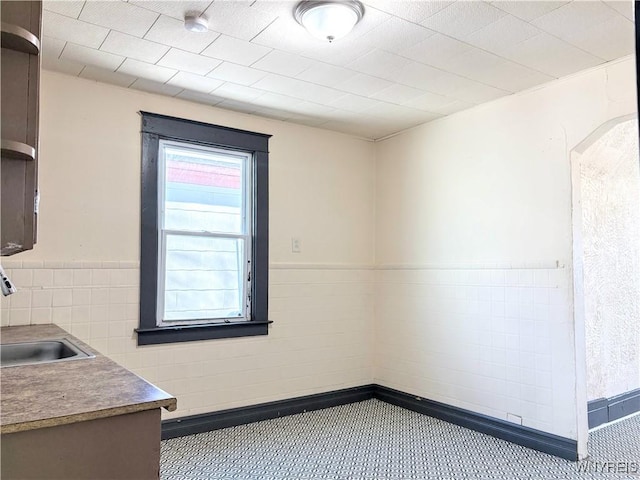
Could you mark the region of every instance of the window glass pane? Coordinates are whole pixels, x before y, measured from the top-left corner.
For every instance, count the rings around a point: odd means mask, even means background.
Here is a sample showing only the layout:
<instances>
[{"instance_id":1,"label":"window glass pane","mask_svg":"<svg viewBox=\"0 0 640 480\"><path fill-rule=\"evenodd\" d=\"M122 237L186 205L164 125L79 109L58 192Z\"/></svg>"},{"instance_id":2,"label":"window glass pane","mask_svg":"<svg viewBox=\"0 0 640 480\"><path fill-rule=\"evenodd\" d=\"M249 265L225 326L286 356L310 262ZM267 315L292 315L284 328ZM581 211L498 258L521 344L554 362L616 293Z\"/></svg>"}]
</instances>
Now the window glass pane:
<instances>
[{"instance_id":1,"label":"window glass pane","mask_svg":"<svg viewBox=\"0 0 640 480\"><path fill-rule=\"evenodd\" d=\"M243 203L244 173L246 158L241 155L210 150L176 146L171 144L164 144L165 183L164 228L172 230L218 232L229 233L243 233Z\"/></svg>"},{"instance_id":2,"label":"window glass pane","mask_svg":"<svg viewBox=\"0 0 640 480\"><path fill-rule=\"evenodd\" d=\"M227 318L243 319L244 313L244 244L244 239L207 237L167 234L166 240L164 321Z\"/></svg>"}]
</instances>

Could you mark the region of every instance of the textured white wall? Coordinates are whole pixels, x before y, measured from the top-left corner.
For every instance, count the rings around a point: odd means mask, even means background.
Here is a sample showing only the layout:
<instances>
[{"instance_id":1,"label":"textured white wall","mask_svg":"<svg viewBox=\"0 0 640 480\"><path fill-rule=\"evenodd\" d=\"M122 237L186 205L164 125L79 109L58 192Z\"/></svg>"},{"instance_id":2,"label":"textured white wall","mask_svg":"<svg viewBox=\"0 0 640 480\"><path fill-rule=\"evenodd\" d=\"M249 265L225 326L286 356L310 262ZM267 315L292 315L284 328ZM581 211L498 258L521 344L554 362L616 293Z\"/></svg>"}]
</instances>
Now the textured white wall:
<instances>
[{"instance_id":1,"label":"textured white wall","mask_svg":"<svg viewBox=\"0 0 640 480\"><path fill-rule=\"evenodd\" d=\"M377 178L376 259L378 266L375 382L506 420L508 413L522 417L522 424L580 441L583 454L586 428L586 386L578 382L571 287L572 230L570 150L606 120L636 111L635 63L629 58L431 122L380 143L377 150Z\"/></svg>"},{"instance_id":2,"label":"textured white wall","mask_svg":"<svg viewBox=\"0 0 640 480\"><path fill-rule=\"evenodd\" d=\"M584 292L586 331L587 374L588 400L617 395L640 387L640 166L638 158L638 120L628 120L613 127L582 153L579 160L582 224Z\"/></svg>"}]
</instances>

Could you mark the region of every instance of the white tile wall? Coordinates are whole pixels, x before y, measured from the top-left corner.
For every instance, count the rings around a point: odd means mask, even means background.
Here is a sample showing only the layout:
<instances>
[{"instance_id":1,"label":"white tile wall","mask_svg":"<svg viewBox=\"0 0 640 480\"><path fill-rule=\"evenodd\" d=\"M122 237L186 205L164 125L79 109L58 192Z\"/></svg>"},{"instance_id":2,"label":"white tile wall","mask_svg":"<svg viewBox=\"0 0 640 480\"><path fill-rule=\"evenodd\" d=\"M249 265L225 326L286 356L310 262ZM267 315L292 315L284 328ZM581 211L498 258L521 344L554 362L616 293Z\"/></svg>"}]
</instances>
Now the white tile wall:
<instances>
[{"instance_id":1,"label":"white tile wall","mask_svg":"<svg viewBox=\"0 0 640 480\"><path fill-rule=\"evenodd\" d=\"M565 269L542 266L535 268L468 268L382 269L377 271L376 310L377 322L374 382L389 387L505 420L508 414L522 416L523 425L549 432L566 432L575 420L561 408L574 388L571 359L563 358L562 348L555 348L556 339L573 334L569 316L570 296Z\"/></svg>"},{"instance_id":2,"label":"white tile wall","mask_svg":"<svg viewBox=\"0 0 640 480\"><path fill-rule=\"evenodd\" d=\"M178 49L194 53L199 53L220 36L218 32L210 30L206 32L202 32L195 36L190 32L183 28L184 3L180 2L177 6L181 12L179 19L162 16L156 21L151 29L145 34L145 39L174 47ZM161 1L155 3L171 5L173 3Z\"/></svg>"},{"instance_id":3,"label":"white tile wall","mask_svg":"<svg viewBox=\"0 0 640 480\"><path fill-rule=\"evenodd\" d=\"M127 59L122 63L118 69L118 73L136 77L141 77L163 84L176 75L178 72L177 70L148 63L132 59Z\"/></svg>"},{"instance_id":4,"label":"white tile wall","mask_svg":"<svg viewBox=\"0 0 640 480\"><path fill-rule=\"evenodd\" d=\"M160 82L144 79L139 78L129 86L130 88L137 89L143 91L164 95L173 96L177 95L183 91L183 89L179 87L165 84ZM197 92L193 92L194 95L202 95Z\"/></svg>"},{"instance_id":5,"label":"white tile wall","mask_svg":"<svg viewBox=\"0 0 640 480\"><path fill-rule=\"evenodd\" d=\"M176 69L195 74L202 75L206 75L223 62L218 60L201 56L174 48L172 48L167 52L157 64L166 67Z\"/></svg>"},{"instance_id":6,"label":"white tile wall","mask_svg":"<svg viewBox=\"0 0 640 480\"><path fill-rule=\"evenodd\" d=\"M43 11L43 33L45 36L76 43L92 48L99 48L109 33L108 29L74 19L46 10Z\"/></svg>"},{"instance_id":7,"label":"white tile wall","mask_svg":"<svg viewBox=\"0 0 640 480\"><path fill-rule=\"evenodd\" d=\"M139 270L136 262L25 262L5 259L3 266L18 288L18 293L0 300L2 326L55 323L114 360L178 397L178 410L170 414L165 412L166 419L362 385L371 383L373 378L373 270L343 269L286 269L281 266L270 271L270 319L274 321L267 336L228 339L167 345L137 347L134 330L138 323Z\"/></svg>"},{"instance_id":8,"label":"white tile wall","mask_svg":"<svg viewBox=\"0 0 640 480\"><path fill-rule=\"evenodd\" d=\"M221 35L211 45L201 52L203 55L212 57L218 59L248 66L252 64L267 54L272 49L255 44L245 42L229 36Z\"/></svg>"},{"instance_id":9,"label":"white tile wall","mask_svg":"<svg viewBox=\"0 0 640 480\"><path fill-rule=\"evenodd\" d=\"M132 59L153 64L169 51L169 47L164 45L139 38L112 30L100 46L101 50L107 52L128 57Z\"/></svg>"},{"instance_id":10,"label":"white tile wall","mask_svg":"<svg viewBox=\"0 0 640 480\"><path fill-rule=\"evenodd\" d=\"M268 336L168 345L137 347L134 330L138 323L139 270L136 262L25 262L5 260L4 267L20 291L0 301L2 326L55 323L109 357L178 397L179 409L165 418L189 415L366 384L373 382L501 419L510 414L521 416L524 425L552 433L571 431L572 415L562 410L574 388L570 359L559 345L574 333L570 318L570 292L566 269L547 266L515 268L459 268L433 267L420 269L384 268L377 270L274 267L270 273L270 319L274 321Z\"/></svg>"},{"instance_id":11,"label":"white tile wall","mask_svg":"<svg viewBox=\"0 0 640 480\"><path fill-rule=\"evenodd\" d=\"M109 71L115 71L121 63L125 60L124 57L78 45L68 42L59 58L82 64L89 64L95 67L105 69Z\"/></svg>"},{"instance_id":12,"label":"white tile wall","mask_svg":"<svg viewBox=\"0 0 640 480\"><path fill-rule=\"evenodd\" d=\"M208 76L222 80L246 86L251 85L263 78L267 75L267 73L254 70L248 67L228 62L223 62L220 66L216 67Z\"/></svg>"},{"instance_id":13,"label":"white tile wall","mask_svg":"<svg viewBox=\"0 0 640 480\"><path fill-rule=\"evenodd\" d=\"M185 72L179 72L168 81L167 84L183 88L188 88L197 92L207 93L211 92L224 83L220 80Z\"/></svg>"}]
</instances>

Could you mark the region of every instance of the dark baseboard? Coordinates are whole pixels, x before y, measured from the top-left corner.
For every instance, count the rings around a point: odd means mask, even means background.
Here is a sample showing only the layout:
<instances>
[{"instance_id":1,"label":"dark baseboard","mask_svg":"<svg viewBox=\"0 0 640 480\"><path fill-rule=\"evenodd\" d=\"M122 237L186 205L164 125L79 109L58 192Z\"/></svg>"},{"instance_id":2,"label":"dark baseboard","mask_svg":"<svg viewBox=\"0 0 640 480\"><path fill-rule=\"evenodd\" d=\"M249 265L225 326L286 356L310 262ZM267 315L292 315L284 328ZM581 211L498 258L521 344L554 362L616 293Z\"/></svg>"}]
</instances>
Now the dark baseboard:
<instances>
[{"instance_id":1,"label":"dark baseboard","mask_svg":"<svg viewBox=\"0 0 640 480\"><path fill-rule=\"evenodd\" d=\"M375 385L368 385L329 392L237 408L162 421L162 440L166 439L210 431L270 419L357 402L374 398Z\"/></svg>"},{"instance_id":2,"label":"dark baseboard","mask_svg":"<svg viewBox=\"0 0 640 480\"><path fill-rule=\"evenodd\" d=\"M613 397L599 399L588 402L588 416L589 428L594 428L605 423L611 422L640 411L640 389L636 389Z\"/></svg>"},{"instance_id":3,"label":"dark baseboard","mask_svg":"<svg viewBox=\"0 0 640 480\"><path fill-rule=\"evenodd\" d=\"M441 403L429 400L379 385L368 385L273 402L162 421L162 439L166 439L210 431L315 410L362 401L373 398L477 431L527 447L573 461L577 461L577 442L572 440Z\"/></svg>"},{"instance_id":4,"label":"dark baseboard","mask_svg":"<svg viewBox=\"0 0 640 480\"><path fill-rule=\"evenodd\" d=\"M590 429L609 422L608 403L608 399L604 398L588 402L588 426Z\"/></svg>"},{"instance_id":5,"label":"dark baseboard","mask_svg":"<svg viewBox=\"0 0 640 480\"><path fill-rule=\"evenodd\" d=\"M573 461L577 461L577 441L544 432L456 407L438 402L426 399L389 388L377 385L374 398L420 413L505 440L523 446Z\"/></svg>"}]
</instances>

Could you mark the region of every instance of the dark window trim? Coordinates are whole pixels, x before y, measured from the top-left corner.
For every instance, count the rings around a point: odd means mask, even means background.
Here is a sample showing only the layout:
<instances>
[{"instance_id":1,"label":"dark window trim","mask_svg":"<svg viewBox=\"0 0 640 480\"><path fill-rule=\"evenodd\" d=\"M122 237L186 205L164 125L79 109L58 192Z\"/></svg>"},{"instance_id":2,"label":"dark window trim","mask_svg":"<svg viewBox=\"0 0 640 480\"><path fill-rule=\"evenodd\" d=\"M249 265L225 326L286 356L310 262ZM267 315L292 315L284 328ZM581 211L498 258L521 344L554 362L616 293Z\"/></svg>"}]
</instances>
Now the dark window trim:
<instances>
[{"instance_id":1,"label":"dark window trim","mask_svg":"<svg viewBox=\"0 0 640 480\"><path fill-rule=\"evenodd\" d=\"M142 125L141 251L140 256L140 323L137 331L138 345L169 343L268 334L268 221L268 142L271 135L241 130L141 111ZM157 304L158 248L158 148L160 139L184 141L215 147L228 148L253 153L254 197L253 240L252 260L253 276L251 283L252 313L250 321L167 327L158 327L156 322Z\"/></svg>"}]
</instances>

